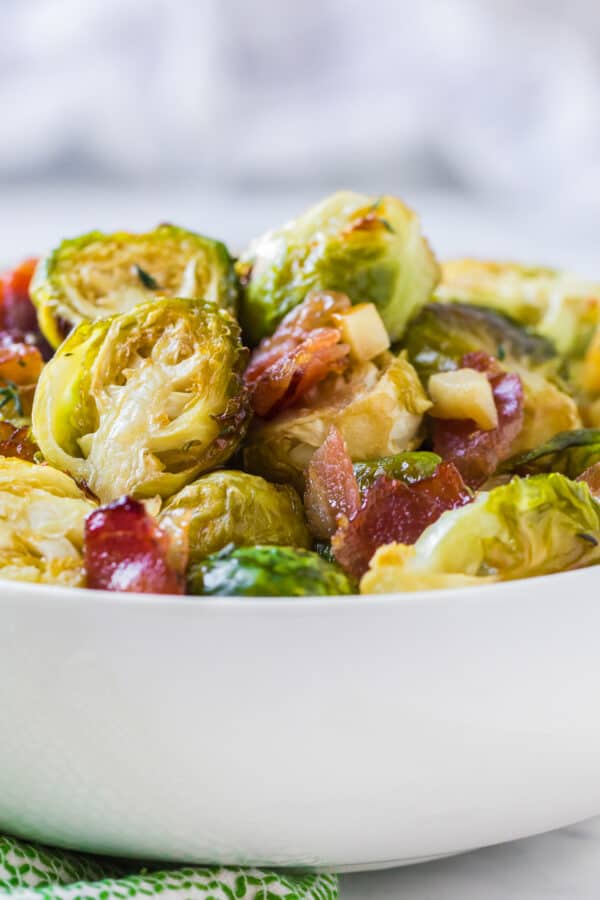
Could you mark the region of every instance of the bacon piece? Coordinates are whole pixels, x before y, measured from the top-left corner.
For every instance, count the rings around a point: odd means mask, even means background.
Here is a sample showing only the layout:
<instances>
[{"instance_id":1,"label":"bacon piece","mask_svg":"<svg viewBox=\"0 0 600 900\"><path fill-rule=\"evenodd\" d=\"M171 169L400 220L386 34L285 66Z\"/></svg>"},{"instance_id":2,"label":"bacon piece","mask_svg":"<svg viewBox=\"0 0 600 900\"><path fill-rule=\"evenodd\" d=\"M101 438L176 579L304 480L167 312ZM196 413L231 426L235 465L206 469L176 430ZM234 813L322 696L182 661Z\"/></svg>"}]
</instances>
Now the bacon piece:
<instances>
[{"instance_id":1,"label":"bacon piece","mask_svg":"<svg viewBox=\"0 0 600 900\"><path fill-rule=\"evenodd\" d=\"M477 488L495 471L499 463L510 455L513 443L523 427L524 413L524 400L521 379L517 374L504 372L496 359L479 350L465 355L461 362L461 367L475 369L486 374L491 386L498 415L498 427L488 431L481 430L473 420L433 419L433 450L445 459L454 463L469 487Z\"/></svg>"},{"instance_id":2,"label":"bacon piece","mask_svg":"<svg viewBox=\"0 0 600 900\"><path fill-rule=\"evenodd\" d=\"M31 440L29 428L25 427L18 427L9 422L4 421L0 421L0 456L9 457L15 457L32 462L39 450L36 444Z\"/></svg>"},{"instance_id":3,"label":"bacon piece","mask_svg":"<svg viewBox=\"0 0 600 900\"><path fill-rule=\"evenodd\" d=\"M314 386L330 374L343 372L348 362L349 347L341 342L341 330L336 326L334 315L351 307L350 300L343 294L322 292L311 294L285 317L273 335L263 340L253 353L244 377L251 392L255 412L262 417L270 417L294 405Z\"/></svg>"},{"instance_id":4,"label":"bacon piece","mask_svg":"<svg viewBox=\"0 0 600 900\"><path fill-rule=\"evenodd\" d=\"M19 332L9 331L0 331L0 380L20 385L27 385L37 382L43 366L43 360L39 348L26 342L26 336Z\"/></svg>"},{"instance_id":5,"label":"bacon piece","mask_svg":"<svg viewBox=\"0 0 600 900\"><path fill-rule=\"evenodd\" d=\"M427 527L437 520L442 513L469 503L472 497L455 466L449 462L441 462L433 476L411 484L396 480L384 475L380 476L368 490L360 510L349 520L343 521L332 539L332 547L335 558L344 569L357 578L361 577L367 569L370 560L378 547L393 542L412 545Z\"/></svg>"},{"instance_id":6,"label":"bacon piece","mask_svg":"<svg viewBox=\"0 0 600 900\"><path fill-rule=\"evenodd\" d=\"M0 409L5 416L30 416L36 384L44 364L40 351L37 347L25 342L23 335L17 332L0 332Z\"/></svg>"},{"instance_id":7,"label":"bacon piece","mask_svg":"<svg viewBox=\"0 0 600 900\"><path fill-rule=\"evenodd\" d=\"M14 268L0 274L0 330L15 333L15 339L38 347L45 361L52 356L52 349L40 333L38 323L36 311L30 297L29 288L32 276L38 261L37 258L29 258Z\"/></svg>"},{"instance_id":8,"label":"bacon piece","mask_svg":"<svg viewBox=\"0 0 600 900\"><path fill-rule=\"evenodd\" d=\"M14 329L26 332L33 332L37 330L37 316L29 294L29 287L33 273L38 262L37 258L28 258L16 267L0 275L0 327L7 329Z\"/></svg>"},{"instance_id":9,"label":"bacon piece","mask_svg":"<svg viewBox=\"0 0 600 900\"><path fill-rule=\"evenodd\" d=\"M88 587L113 591L164 594L184 594L184 582L183 571L176 570L172 563L173 556L170 546L170 539L140 502L130 497L124 497L96 510L87 517L85 529L84 556Z\"/></svg>"},{"instance_id":10,"label":"bacon piece","mask_svg":"<svg viewBox=\"0 0 600 900\"><path fill-rule=\"evenodd\" d=\"M576 480L586 482L592 494L595 498L600 500L600 462L597 462L586 469L582 474L578 476Z\"/></svg>"},{"instance_id":11,"label":"bacon piece","mask_svg":"<svg viewBox=\"0 0 600 900\"><path fill-rule=\"evenodd\" d=\"M357 513L361 501L359 488L346 444L339 430L332 426L324 443L314 454L309 465L307 475L307 487L305 495L305 506L308 525L314 535L320 539L329 539L335 531L342 516L350 519Z\"/></svg>"}]
</instances>

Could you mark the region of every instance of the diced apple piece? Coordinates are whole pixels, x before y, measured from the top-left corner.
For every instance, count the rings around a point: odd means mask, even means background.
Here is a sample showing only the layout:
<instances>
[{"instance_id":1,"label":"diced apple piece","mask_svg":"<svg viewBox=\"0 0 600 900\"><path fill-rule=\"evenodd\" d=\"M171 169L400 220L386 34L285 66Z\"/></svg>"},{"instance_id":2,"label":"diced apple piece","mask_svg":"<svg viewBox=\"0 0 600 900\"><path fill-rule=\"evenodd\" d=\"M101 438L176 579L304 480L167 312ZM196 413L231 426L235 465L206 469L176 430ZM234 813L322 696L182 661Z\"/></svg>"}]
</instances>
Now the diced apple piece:
<instances>
[{"instance_id":1,"label":"diced apple piece","mask_svg":"<svg viewBox=\"0 0 600 900\"><path fill-rule=\"evenodd\" d=\"M375 305L371 303L364 303L353 306L348 310L334 315L335 320L341 330L343 342L349 345L352 357L359 361L368 361L388 349L390 345L390 340L382 319Z\"/></svg>"},{"instance_id":2,"label":"diced apple piece","mask_svg":"<svg viewBox=\"0 0 600 900\"><path fill-rule=\"evenodd\" d=\"M446 419L473 419L482 430L492 430L498 426L498 415L491 387L486 375L473 369L465 368L432 375L429 380L428 391L434 405L429 414L437 418Z\"/></svg>"}]
</instances>

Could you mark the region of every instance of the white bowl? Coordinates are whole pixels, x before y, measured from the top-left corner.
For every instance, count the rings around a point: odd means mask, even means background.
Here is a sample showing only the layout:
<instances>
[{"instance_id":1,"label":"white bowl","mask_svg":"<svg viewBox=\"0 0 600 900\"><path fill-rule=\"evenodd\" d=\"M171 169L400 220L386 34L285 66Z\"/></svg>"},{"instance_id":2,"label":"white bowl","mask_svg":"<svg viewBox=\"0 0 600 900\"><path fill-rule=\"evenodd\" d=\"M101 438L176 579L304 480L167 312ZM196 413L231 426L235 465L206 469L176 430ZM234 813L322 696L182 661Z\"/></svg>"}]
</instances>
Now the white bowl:
<instances>
[{"instance_id":1,"label":"white bowl","mask_svg":"<svg viewBox=\"0 0 600 900\"><path fill-rule=\"evenodd\" d=\"M0 830L68 847L152 859L353 869L388 866L457 852L554 828L600 812L600 570L589 570L477 588L388 596L301 599L214 599L137 596L0 582L0 704L3 726L0 744Z\"/></svg>"}]
</instances>

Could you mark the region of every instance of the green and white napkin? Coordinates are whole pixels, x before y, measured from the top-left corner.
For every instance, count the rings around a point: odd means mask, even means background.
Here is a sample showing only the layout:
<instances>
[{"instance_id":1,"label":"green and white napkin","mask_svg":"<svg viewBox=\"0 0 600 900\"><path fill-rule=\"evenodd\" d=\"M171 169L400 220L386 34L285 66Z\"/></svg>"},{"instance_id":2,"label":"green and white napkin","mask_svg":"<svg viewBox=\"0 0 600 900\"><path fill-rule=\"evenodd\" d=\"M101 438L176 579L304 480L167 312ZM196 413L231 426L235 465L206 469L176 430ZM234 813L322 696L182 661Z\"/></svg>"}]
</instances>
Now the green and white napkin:
<instances>
[{"instance_id":1,"label":"green and white napkin","mask_svg":"<svg viewBox=\"0 0 600 900\"><path fill-rule=\"evenodd\" d=\"M337 876L325 874L292 874L252 868L185 866L180 867L143 865L52 848L0 835L0 900L116 900L154 898L165 900L335 900L338 896Z\"/></svg>"}]
</instances>

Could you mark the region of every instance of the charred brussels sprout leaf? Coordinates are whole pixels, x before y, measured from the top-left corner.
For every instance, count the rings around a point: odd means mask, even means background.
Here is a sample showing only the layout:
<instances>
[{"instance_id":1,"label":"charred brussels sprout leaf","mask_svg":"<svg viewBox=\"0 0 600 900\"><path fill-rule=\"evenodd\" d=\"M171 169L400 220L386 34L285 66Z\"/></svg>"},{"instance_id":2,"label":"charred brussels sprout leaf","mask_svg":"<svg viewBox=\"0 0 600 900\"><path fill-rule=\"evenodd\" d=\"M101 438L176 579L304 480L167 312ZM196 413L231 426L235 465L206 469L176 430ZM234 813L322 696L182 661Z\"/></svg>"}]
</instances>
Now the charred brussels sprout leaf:
<instances>
[{"instance_id":1,"label":"charred brussels sprout leaf","mask_svg":"<svg viewBox=\"0 0 600 900\"><path fill-rule=\"evenodd\" d=\"M600 505L594 499L586 483L571 481L559 473L514 479L509 483L480 494L473 503L445 513L423 533L412 549L399 545L393 565L385 553L372 560L371 568L360 584L364 593L412 589L416 586L447 586L452 584L454 576L503 580L528 577L588 566L600 562Z\"/></svg>"},{"instance_id":2,"label":"charred brussels sprout leaf","mask_svg":"<svg viewBox=\"0 0 600 900\"><path fill-rule=\"evenodd\" d=\"M397 357L387 354L380 364L369 362L356 365L345 375L331 378L321 384L304 406L287 410L267 422L255 418L244 453L244 461L247 469L274 481L291 483L300 491L304 491L304 476L312 455L323 443L332 425L339 429L347 445L351 458L360 461L388 456L416 447L420 442L420 429L423 413L431 406L414 369L403 356Z\"/></svg>"},{"instance_id":3,"label":"charred brussels sprout leaf","mask_svg":"<svg viewBox=\"0 0 600 900\"><path fill-rule=\"evenodd\" d=\"M204 471L225 463L242 440L249 416L248 399L241 380L247 354L240 342L239 328L230 314L211 303L179 298L165 298L136 306L131 312L77 327L43 370L35 396L32 418L33 434L46 460L88 485L103 503L128 493L140 499L158 494L167 498Z\"/></svg>"},{"instance_id":4,"label":"charred brussels sprout leaf","mask_svg":"<svg viewBox=\"0 0 600 900\"><path fill-rule=\"evenodd\" d=\"M433 476L439 464L443 460L437 454L424 451L407 452L354 464L354 471L360 490L364 491L373 484L382 475L411 484L429 477Z\"/></svg>"},{"instance_id":5,"label":"charred brussels sprout leaf","mask_svg":"<svg viewBox=\"0 0 600 900\"><path fill-rule=\"evenodd\" d=\"M55 348L72 328L84 321L92 321L125 312L157 295L208 300L234 312L237 300L237 283L232 260L224 244L171 225L161 225L153 231L142 234L92 232L72 240L65 240L38 264L31 286L31 293L43 333Z\"/></svg>"},{"instance_id":6,"label":"charred brussels sprout leaf","mask_svg":"<svg viewBox=\"0 0 600 900\"><path fill-rule=\"evenodd\" d=\"M404 342L409 358L426 384L431 375L459 368L463 357L472 352L483 351L498 360L502 368L520 375L524 395L524 423L513 452L527 450L548 439L556 432L579 427L581 422L575 401L565 390L560 374L562 362L550 340L523 327L510 318L492 309L460 303L433 303L427 305L408 327Z\"/></svg>"},{"instance_id":7,"label":"charred brussels sprout leaf","mask_svg":"<svg viewBox=\"0 0 600 900\"><path fill-rule=\"evenodd\" d=\"M542 368L557 371L559 364L556 349L550 341L529 331L507 316L490 309L459 303L433 303L425 306L407 329L403 344L413 365L425 382L434 374L459 368L461 358L471 352L482 351L496 358L504 368L511 369L515 364L535 368Z\"/></svg>"},{"instance_id":8,"label":"charred brussels sprout leaf","mask_svg":"<svg viewBox=\"0 0 600 900\"><path fill-rule=\"evenodd\" d=\"M421 232L417 216L396 198L387 196L376 199L348 192L341 192L331 196L281 228L269 232L253 241L236 265L244 289L240 308L241 320L246 338L252 346L273 332L283 317L313 290L336 290L347 294L353 303L368 301L375 303L392 342L399 339L408 320L430 296L439 276L437 263Z\"/></svg>"},{"instance_id":9,"label":"charred brussels sprout leaf","mask_svg":"<svg viewBox=\"0 0 600 900\"><path fill-rule=\"evenodd\" d=\"M586 345L597 322L600 303L600 284L589 282L568 273L544 267L529 267L517 264L462 259L445 263L442 267L442 282L435 293L439 299L479 304L499 310L551 339L562 354L576 354Z\"/></svg>"},{"instance_id":10,"label":"charred brussels sprout leaf","mask_svg":"<svg viewBox=\"0 0 600 900\"><path fill-rule=\"evenodd\" d=\"M512 457L504 462L498 471L502 473L516 473L520 475L529 475L550 472L559 472L572 479L576 478L591 466L600 461L600 429L578 429L557 434L548 441L534 449Z\"/></svg>"},{"instance_id":11,"label":"charred brussels sprout leaf","mask_svg":"<svg viewBox=\"0 0 600 900\"><path fill-rule=\"evenodd\" d=\"M82 549L85 518L96 507L67 475L52 468L13 458L0 458L0 578L73 586L84 585Z\"/></svg>"},{"instance_id":12,"label":"charred brussels sprout leaf","mask_svg":"<svg viewBox=\"0 0 600 900\"><path fill-rule=\"evenodd\" d=\"M235 548L228 547L191 567L188 578L188 589L192 594L222 596L312 596L349 594L353 592L349 578L335 565L328 562L316 553L287 547L269 546Z\"/></svg>"},{"instance_id":13,"label":"charred brussels sprout leaf","mask_svg":"<svg viewBox=\"0 0 600 900\"><path fill-rule=\"evenodd\" d=\"M259 544L284 545L306 548L310 546L310 537L305 523L302 502L294 489L288 486L271 484L262 478L239 471L216 471L203 476L177 493L166 505L160 517L161 524L183 529L187 535L191 562L196 562L220 550L227 545L252 546Z\"/></svg>"}]
</instances>

